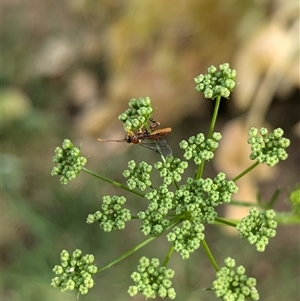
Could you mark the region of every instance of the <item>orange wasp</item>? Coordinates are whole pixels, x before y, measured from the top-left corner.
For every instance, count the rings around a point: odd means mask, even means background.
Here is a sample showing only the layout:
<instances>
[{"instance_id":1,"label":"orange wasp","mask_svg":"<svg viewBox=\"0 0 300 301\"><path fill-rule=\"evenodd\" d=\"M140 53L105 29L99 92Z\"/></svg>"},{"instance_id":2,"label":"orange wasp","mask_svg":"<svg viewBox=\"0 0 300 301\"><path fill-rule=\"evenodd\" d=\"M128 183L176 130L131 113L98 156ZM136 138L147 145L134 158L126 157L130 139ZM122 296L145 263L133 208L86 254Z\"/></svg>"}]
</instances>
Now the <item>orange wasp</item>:
<instances>
[{"instance_id":1,"label":"orange wasp","mask_svg":"<svg viewBox=\"0 0 300 301\"><path fill-rule=\"evenodd\" d=\"M130 144L137 144L144 147L156 152L160 154L165 157L166 157L172 154L172 151L169 145L165 141L164 137L170 134L172 130L171 128L162 128L164 129L159 129L152 131L144 130L140 130L137 132L128 131L124 139L116 140L103 140L99 138L97 139L101 142L126 142ZM150 129L157 127L160 123L150 119L151 122Z\"/></svg>"}]
</instances>

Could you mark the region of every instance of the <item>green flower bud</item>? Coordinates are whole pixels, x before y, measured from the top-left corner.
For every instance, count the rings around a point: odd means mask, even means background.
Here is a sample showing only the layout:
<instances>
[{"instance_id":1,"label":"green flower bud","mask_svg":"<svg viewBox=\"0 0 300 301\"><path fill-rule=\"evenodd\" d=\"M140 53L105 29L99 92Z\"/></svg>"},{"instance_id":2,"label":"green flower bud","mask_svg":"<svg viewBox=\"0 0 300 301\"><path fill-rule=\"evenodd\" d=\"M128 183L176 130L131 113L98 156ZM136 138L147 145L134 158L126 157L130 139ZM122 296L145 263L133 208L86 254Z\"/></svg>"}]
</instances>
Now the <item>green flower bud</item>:
<instances>
[{"instance_id":1,"label":"green flower bud","mask_svg":"<svg viewBox=\"0 0 300 301\"><path fill-rule=\"evenodd\" d=\"M141 125L139 119L135 118L131 120L131 128L138 129L136 128L140 128Z\"/></svg>"},{"instance_id":2,"label":"green flower bud","mask_svg":"<svg viewBox=\"0 0 300 301\"><path fill-rule=\"evenodd\" d=\"M226 266L226 267L231 268L233 268L235 265L235 260L229 257L227 257L224 261L224 262Z\"/></svg>"},{"instance_id":3,"label":"green flower bud","mask_svg":"<svg viewBox=\"0 0 300 301\"><path fill-rule=\"evenodd\" d=\"M208 73L211 74L215 74L217 70L217 68L213 66L212 66L208 68Z\"/></svg>"},{"instance_id":4,"label":"green flower bud","mask_svg":"<svg viewBox=\"0 0 300 301\"><path fill-rule=\"evenodd\" d=\"M204 79L204 77L201 73L200 75L194 78L195 83L200 84Z\"/></svg>"},{"instance_id":5,"label":"green flower bud","mask_svg":"<svg viewBox=\"0 0 300 301\"><path fill-rule=\"evenodd\" d=\"M70 140L69 139L65 139L63 142L63 146L62 144L64 150L70 149L74 147Z\"/></svg>"},{"instance_id":6,"label":"green flower bud","mask_svg":"<svg viewBox=\"0 0 300 301\"><path fill-rule=\"evenodd\" d=\"M87 218L86 223L90 224L94 223L95 219L94 215L90 214L89 214Z\"/></svg>"},{"instance_id":7,"label":"green flower bud","mask_svg":"<svg viewBox=\"0 0 300 301\"><path fill-rule=\"evenodd\" d=\"M268 134L268 130L266 128L262 127L259 131L259 133L263 136L267 135Z\"/></svg>"}]
</instances>

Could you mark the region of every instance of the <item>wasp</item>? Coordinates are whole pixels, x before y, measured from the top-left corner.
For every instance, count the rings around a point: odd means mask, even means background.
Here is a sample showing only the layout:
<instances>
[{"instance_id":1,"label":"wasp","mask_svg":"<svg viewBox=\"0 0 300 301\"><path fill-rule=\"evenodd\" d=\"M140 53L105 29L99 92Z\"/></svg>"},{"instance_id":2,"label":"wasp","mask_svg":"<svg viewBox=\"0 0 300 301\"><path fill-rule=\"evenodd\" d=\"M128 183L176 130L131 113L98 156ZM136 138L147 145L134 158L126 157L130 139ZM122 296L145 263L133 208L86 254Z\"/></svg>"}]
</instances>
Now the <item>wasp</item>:
<instances>
[{"instance_id":1,"label":"wasp","mask_svg":"<svg viewBox=\"0 0 300 301\"><path fill-rule=\"evenodd\" d=\"M144 130L140 130L136 132L128 131L124 139L116 140L105 140L98 138L98 141L103 142L125 142L130 144L134 144L142 146L158 153L165 157L169 156L173 153L170 147L166 142L164 137L168 135L173 131L170 127L150 131L160 125L160 123L150 119L151 124L149 125L150 130L146 129Z\"/></svg>"}]
</instances>

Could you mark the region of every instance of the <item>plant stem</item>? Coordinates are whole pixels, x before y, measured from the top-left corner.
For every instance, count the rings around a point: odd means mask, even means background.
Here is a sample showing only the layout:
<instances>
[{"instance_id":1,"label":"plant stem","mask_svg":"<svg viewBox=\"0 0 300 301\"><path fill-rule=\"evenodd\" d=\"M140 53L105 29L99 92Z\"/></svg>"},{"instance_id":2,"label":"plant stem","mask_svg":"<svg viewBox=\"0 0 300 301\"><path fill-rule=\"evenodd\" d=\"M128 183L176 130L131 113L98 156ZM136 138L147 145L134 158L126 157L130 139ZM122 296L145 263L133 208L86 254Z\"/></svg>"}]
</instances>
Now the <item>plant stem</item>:
<instances>
[{"instance_id":1,"label":"plant stem","mask_svg":"<svg viewBox=\"0 0 300 301\"><path fill-rule=\"evenodd\" d=\"M221 99L221 96L218 96L216 99L214 110L212 118L209 129L206 140L207 139L210 139L213 133L213 132L215 125L218 113L220 103ZM205 161L203 160L199 166L198 171L197 169L196 179L197 179L201 178L203 173Z\"/></svg>"},{"instance_id":2,"label":"plant stem","mask_svg":"<svg viewBox=\"0 0 300 301\"><path fill-rule=\"evenodd\" d=\"M207 137L207 139L210 139L212 135L215 125L217 117L218 112L221 99L221 96L218 96L216 99L214 111L211 122Z\"/></svg>"},{"instance_id":3,"label":"plant stem","mask_svg":"<svg viewBox=\"0 0 300 301\"><path fill-rule=\"evenodd\" d=\"M139 196L144 197L144 194L138 192L133 190L131 190L126 186L118 182L114 181L110 179L95 173L83 167L82 170L91 175L109 183L115 186L119 187L123 189Z\"/></svg>"},{"instance_id":4,"label":"plant stem","mask_svg":"<svg viewBox=\"0 0 300 301\"><path fill-rule=\"evenodd\" d=\"M197 169L196 179L200 179L202 176L204 168L204 165L205 161L203 160L199 166L198 171Z\"/></svg>"},{"instance_id":5,"label":"plant stem","mask_svg":"<svg viewBox=\"0 0 300 301\"><path fill-rule=\"evenodd\" d=\"M299 225L300 223L300 217L292 213L282 213L276 212L276 216L275 219L278 223L282 224L291 225L295 224Z\"/></svg>"},{"instance_id":6,"label":"plant stem","mask_svg":"<svg viewBox=\"0 0 300 301\"><path fill-rule=\"evenodd\" d=\"M174 250L174 248L175 247L171 246L165 259L162 265L162 266L166 266L168 263Z\"/></svg>"},{"instance_id":7,"label":"plant stem","mask_svg":"<svg viewBox=\"0 0 300 301\"><path fill-rule=\"evenodd\" d=\"M271 209L273 208L275 203L278 199L279 193L280 193L280 189L278 188L277 188L271 197L267 204L267 209Z\"/></svg>"},{"instance_id":8,"label":"plant stem","mask_svg":"<svg viewBox=\"0 0 300 301\"><path fill-rule=\"evenodd\" d=\"M229 201L231 202L226 204L227 205L237 206L246 207L251 207L255 206L260 207L256 204L258 203L248 202L244 201L232 200L233 201Z\"/></svg>"},{"instance_id":9,"label":"plant stem","mask_svg":"<svg viewBox=\"0 0 300 301\"><path fill-rule=\"evenodd\" d=\"M181 220L178 220L176 219L160 234L158 236L152 237L149 238L132 248L116 259L111 262L105 266L99 269L98 269L97 273L109 268L119 262L132 254L136 251L140 249L153 240L157 238L170 229L174 226L181 222ZM169 250L169 254L167 256L170 254L171 257L172 252L171 254ZM166 258L164 262L165 264L166 260Z\"/></svg>"},{"instance_id":10,"label":"plant stem","mask_svg":"<svg viewBox=\"0 0 300 301\"><path fill-rule=\"evenodd\" d=\"M233 227L236 227L236 222L232 222L225 219L216 217L215 219L216 221L217 222L221 224L226 225Z\"/></svg>"},{"instance_id":11,"label":"plant stem","mask_svg":"<svg viewBox=\"0 0 300 301\"><path fill-rule=\"evenodd\" d=\"M179 190L179 187L177 182L173 181L174 187L175 185L176 190Z\"/></svg>"},{"instance_id":12,"label":"plant stem","mask_svg":"<svg viewBox=\"0 0 300 301\"><path fill-rule=\"evenodd\" d=\"M137 245L126 252L121 256L111 262L105 266L97 270L99 271L96 272L101 272L106 269L107 269L116 264L127 257L134 253L134 252L138 250L153 240L157 238L158 237L151 237Z\"/></svg>"},{"instance_id":13,"label":"plant stem","mask_svg":"<svg viewBox=\"0 0 300 301\"><path fill-rule=\"evenodd\" d=\"M257 162L256 162L250 166L245 170L234 178L233 177L232 181L235 182L245 175L246 174L252 170L261 163Z\"/></svg>"},{"instance_id":14,"label":"plant stem","mask_svg":"<svg viewBox=\"0 0 300 301\"><path fill-rule=\"evenodd\" d=\"M205 239L201 241L201 243L206 253L210 260L216 271L219 271L219 268L209 248L205 240Z\"/></svg>"}]
</instances>

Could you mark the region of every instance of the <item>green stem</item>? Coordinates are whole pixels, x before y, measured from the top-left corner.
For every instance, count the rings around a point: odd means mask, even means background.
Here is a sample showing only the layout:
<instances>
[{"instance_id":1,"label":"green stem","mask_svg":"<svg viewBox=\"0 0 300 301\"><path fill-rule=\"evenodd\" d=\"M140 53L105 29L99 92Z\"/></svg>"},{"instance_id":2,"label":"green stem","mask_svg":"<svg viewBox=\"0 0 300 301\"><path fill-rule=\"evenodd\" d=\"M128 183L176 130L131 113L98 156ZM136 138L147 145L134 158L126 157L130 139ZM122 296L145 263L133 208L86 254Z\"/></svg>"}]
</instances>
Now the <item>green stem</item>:
<instances>
[{"instance_id":1,"label":"green stem","mask_svg":"<svg viewBox=\"0 0 300 301\"><path fill-rule=\"evenodd\" d=\"M119 257L103 267L98 269L97 273L109 268L122 260L126 258L152 241L157 238L170 229L174 226L178 224L181 220L176 219L160 234L158 236L152 237L149 238L132 248ZM166 260L165 258L165 260L164 263ZM170 251L169 252L170 254Z\"/></svg>"},{"instance_id":2,"label":"green stem","mask_svg":"<svg viewBox=\"0 0 300 301\"><path fill-rule=\"evenodd\" d=\"M179 187L177 182L173 181L174 187L175 185L176 190L179 190Z\"/></svg>"},{"instance_id":3,"label":"green stem","mask_svg":"<svg viewBox=\"0 0 300 301\"><path fill-rule=\"evenodd\" d=\"M216 99L214 111L211 122L207 137L207 139L210 139L212 135L215 125L217 117L218 112L221 99L221 96L218 96Z\"/></svg>"},{"instance_id":4,"label":"green stem","mask_svg":"<svg viewBox=\"0 0 300 301\"><path fill-rule=\"evenodd\" d=\"M202 176L204 168L204 165L205 161L203 160L199 166L198 171L197 169L196 179L200 179Z\"/></svg>"},{"instance_id":5,"label":"green stem","mask_svg":"<svg viewBox=\"0 0 300 301\"><path fill-rule=\"evenodd\" d=\"M207 139L210 139L212 136L214 129L217 118L219 108L221 99L221 96L218 96L216 99L214 110L212 118L209 129L206 140ZM202 161L197 171L196 178L197 179L201 178L203 173L205 162L206 161Z\"/></svg>"},{"instance_id":6,"label":"green stem","mask_svg":"<svg viewBox=\"0 0 300 301\"><path fill-rule=\"evenodd\" d=\"M118 182L114 181L110 179L95 173L83 167L82 170L91 175L102 180L111 184L118 187L135 194L139 196L144 197L144 194L138 192L133 190L131 190L126 186Z\"/></svg>"},{"instance_id":7,"label":"green stem","mask_svg":"<svg viewBox=\"0 0 300 301\"><path fill-rule=\"evenodd\" d=\"M250 166L245 170L234 178L233 177L232 181L235 182L245 175L246 174L252 170L261 163L257 162L256 162Z\"/></svg>"},{"instance_id":8,"label":"green stem","mask_svg":"<svg viewBox=\"0 0 300 301\"><path fill-rule=\"evenodd\" d=\"M162 265L162 266L166 267L164 266L167 266L168 263L174 250L174 248L175 247L171 246L165 259Z\"/></svg>"},{"instance_id":9,"label":"green stem","mask_svg":"<svg viewBox=\"0 0 300 301\"><path fill-rule=\"evenodd\" d=\"M219 268L209 248L205 240L202 240L201 243L206 253L210 260L216 271L219 271Z\"/></svg>"},{"instance_id":10,"label":"green stem","mask_svg":"<svg viewBox=\"0 0 300 301\"><path fill-rule=\"evenodd\" d=\"M278 188L277 188L271 197L267 204L267 208L270 209L272 209L273 208L275 203L278 199L279 193L280 193L280 189Z\"/></svg>"},{"instance_id":11,"label":"green stem","mask_svg":"<svg viewBox=\"0 0 300 301\"><path fill-rule=\"evenodd\" d=\"M225 205L229 205L238 206L247 207L251 207L255 206L259 207L257 203L243 201L233 200L231 201L229 201L231 202Z\"/></svg>"},{"instance_id":12,"label":"green stem","mask_svg":"<svg viewBox=\"0 0 300 301\"><path fill-rule=\"evenodd\" d=\"M215 220L217 222L221 224L227 225L232 227L236 227L236 222L232 222L228 220L221 218L216 217Z\"/></svg>"},{"instance_id":13,"label":"green stem","mask_svg":"<svg viewBox=\"0 0 300 301\"><path fill-rule=\"evenodd\" d=\"M276 216L275 219L278 223L282 224L291 225L295 224L299 225L300 223L300 217L292 213L288 213L276 212Z\"/></svg>"},{"instance_id":14,"label":"green stem","mask_svg":"<svg viewBox=\"0 0 300 301\"><path fill-rule=\"evenodd\" d=\"M96 272L101 272L105 270L118 263L119 262L132 254L143 247L144 246L149 243L153 240L157 238L158 237L151 237L146 240L132 248L126 252L121 256L111 262L105 266L97 270L99 271Z\"/></svg>"}]
</instances>

